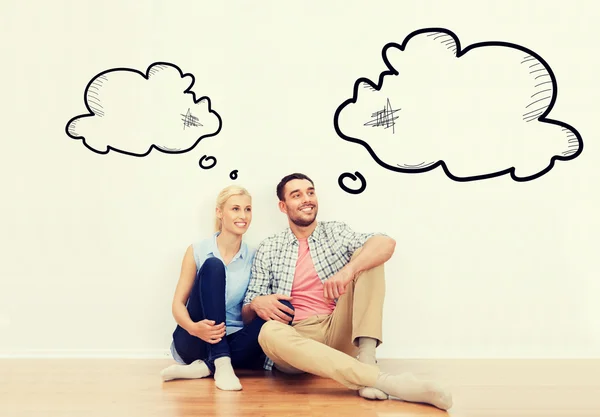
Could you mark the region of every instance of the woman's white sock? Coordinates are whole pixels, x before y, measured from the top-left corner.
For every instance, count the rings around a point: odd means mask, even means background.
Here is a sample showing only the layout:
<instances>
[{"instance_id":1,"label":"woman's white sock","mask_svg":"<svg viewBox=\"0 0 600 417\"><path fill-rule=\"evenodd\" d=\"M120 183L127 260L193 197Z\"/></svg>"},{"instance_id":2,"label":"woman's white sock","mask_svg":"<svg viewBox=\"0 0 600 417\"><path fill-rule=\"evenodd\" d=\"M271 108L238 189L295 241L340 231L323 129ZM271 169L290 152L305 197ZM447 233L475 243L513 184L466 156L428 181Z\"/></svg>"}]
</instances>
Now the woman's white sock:
<instances>
[{"instance_id":1,"label":"woman's white sock","mask_svg":"<svg viewBox=\"0 0 600 417\"><path fill-rule=\"evenodd\" d=\"M214 361L215 367L215 371L214 378L217 388L227 391L232 391L241 390L242 386L232 367L230 357L225 356L219 358Z\"/></svg>"}]
</instances>

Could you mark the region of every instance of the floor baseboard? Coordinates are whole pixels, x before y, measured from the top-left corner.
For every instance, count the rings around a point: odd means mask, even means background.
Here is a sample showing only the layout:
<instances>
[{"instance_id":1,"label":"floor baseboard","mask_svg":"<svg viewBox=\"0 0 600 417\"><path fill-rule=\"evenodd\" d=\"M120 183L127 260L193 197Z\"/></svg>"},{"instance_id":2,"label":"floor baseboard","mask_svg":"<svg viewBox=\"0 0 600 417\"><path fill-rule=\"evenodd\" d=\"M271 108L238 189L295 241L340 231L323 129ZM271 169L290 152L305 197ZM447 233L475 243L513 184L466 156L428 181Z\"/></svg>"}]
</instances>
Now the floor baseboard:
<instances>
[{"instance_id":1,"label":"floor baseboard","mask_svg":"<svg viewBox=\"0 0 600 417\"><path fill-rule=\"evenodd\" d=\"M25 350L9 352L0 351L0 359L33 358L94 358L133 359L137 358L142 359L167 359L172 357L169 349L145 350L74 350L66 349L64 350Z\"/></svg>"}]
</instances>

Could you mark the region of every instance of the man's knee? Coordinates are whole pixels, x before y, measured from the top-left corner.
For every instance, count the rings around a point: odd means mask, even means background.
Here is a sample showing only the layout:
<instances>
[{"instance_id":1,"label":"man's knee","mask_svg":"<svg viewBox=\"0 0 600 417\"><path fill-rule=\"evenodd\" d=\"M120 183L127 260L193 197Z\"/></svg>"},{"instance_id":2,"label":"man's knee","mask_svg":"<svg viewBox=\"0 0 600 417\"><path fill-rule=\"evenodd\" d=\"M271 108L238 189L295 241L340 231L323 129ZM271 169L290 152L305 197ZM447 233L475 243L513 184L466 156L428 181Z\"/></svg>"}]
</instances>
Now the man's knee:
<instances>
[{"instance_id":1,"label":"man's knee","mask_svg":"<svg viewBox=\"0 0 600 417\"><path fill-rule=\"evenodd\" d=\"M268 348L269 344L274 340L278 338L278 334L281 330L282 327L288 327L284 324L274 320L270 320L265 322L262 326L258 336L258 341L260 345L264 348Z\"/></svg>"},{"instance_id":2,"label":"man's knee","mask_svg":"<svg viewBox=\"0 0 600 417\"><path fill-rule=\"evenodd\" d=\"M366 272L373 273L373 272L381 278L384 278L384 263L381 264L376 266L371 268L371 269L364 271L356 277L357 279L364 275L365 273ZM361 251L362 251L363 247L359 247L358 249L354 251L353 255L351 256L351 260L355 259Z\"/></svg>"},{"instance_id":3,"label":"man's knee","mask_svg":"<svg viewBox=\"0 0 600 417\"><path fill-rule=\"evenodd\" d=\"M351 257L352 260L355 259L362 250L362 247L359 247L358 249L354 251L353 255Z\"/></svg>"}]
</instances>

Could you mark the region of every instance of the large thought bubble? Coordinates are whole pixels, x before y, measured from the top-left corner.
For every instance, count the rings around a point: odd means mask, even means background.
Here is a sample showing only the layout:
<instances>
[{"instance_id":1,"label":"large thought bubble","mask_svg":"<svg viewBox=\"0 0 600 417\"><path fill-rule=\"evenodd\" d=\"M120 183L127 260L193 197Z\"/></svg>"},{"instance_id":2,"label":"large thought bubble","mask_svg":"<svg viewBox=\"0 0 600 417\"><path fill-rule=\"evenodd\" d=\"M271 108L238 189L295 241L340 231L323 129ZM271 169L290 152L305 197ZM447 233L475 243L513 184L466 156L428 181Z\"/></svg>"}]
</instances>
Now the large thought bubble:
<instances>
[{"instance_id":1,"label":"large thought bubble","mask_svg":"<svg viewBox=\"0 0 600 417\"><path fill-rule=\"evenodd\" d=\"M557 82L549 65L537 53L518 45L502 42L483 42L461 49L459 38L449 30L435 28L414 31L401 44L389 43L383 48L382 57L389 70L382 73L377 83L361 77L354 84L353 97L343 102L335 112L334 125L337 134L345 140L363 145L378 164L389 170L405 173L423 173L441 166L449 178L456 181L480 180L508 174L516 181L533 180L549 172L557 160L567 161L576 158L584 150L581 135L568 124L547 118L557 98Z\"/></svg>"},{"instance_id":2,"label":"large thought bubble","mask_svg":"<svg viewBox=\"0 0 600 417\"><path fill-rule=\"evenodd\" d=\"M193 149L201 139L217 135L221 129L222 123L220 116L211 107L211 100L205 96L196 99L196 94L192 90L195 80L193 75L184 73L176 66L170 63L158 62L149 66L146 73L127 68L118 68L104 71L94 77L88 84L84 92L85 105L89 113L72 118L67 124L66 131L71 138L82 140L85 146L93 152L105 154L111 150L133 156L143 157L149 154L153 148L166 153L182 153Z\"/></svg>"}]
</instances>

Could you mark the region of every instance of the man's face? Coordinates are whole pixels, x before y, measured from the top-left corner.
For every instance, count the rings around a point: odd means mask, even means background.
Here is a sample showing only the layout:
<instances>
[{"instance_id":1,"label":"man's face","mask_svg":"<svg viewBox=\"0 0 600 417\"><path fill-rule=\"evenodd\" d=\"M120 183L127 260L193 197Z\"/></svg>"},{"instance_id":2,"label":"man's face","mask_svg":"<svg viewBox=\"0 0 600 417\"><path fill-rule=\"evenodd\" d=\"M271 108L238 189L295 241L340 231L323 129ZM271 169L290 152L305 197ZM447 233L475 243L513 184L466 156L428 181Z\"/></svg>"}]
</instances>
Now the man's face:
<instances>
[{"instance_id":1,"label":"man's face","mask_svg":"<svg viewBox=\"0 0 600 417\"><path fill-rule=\"evenodd\" d=\"M287 214L288 218L295 224L301 227L306 227L312 224L316 218L318 210L318 202L315 190L310 181L303 179L294 179L286 184L284 188L284 201L279 201L280 210Z\"/></svg>"}]
</instances>

